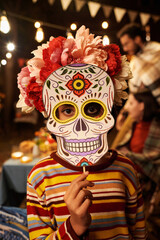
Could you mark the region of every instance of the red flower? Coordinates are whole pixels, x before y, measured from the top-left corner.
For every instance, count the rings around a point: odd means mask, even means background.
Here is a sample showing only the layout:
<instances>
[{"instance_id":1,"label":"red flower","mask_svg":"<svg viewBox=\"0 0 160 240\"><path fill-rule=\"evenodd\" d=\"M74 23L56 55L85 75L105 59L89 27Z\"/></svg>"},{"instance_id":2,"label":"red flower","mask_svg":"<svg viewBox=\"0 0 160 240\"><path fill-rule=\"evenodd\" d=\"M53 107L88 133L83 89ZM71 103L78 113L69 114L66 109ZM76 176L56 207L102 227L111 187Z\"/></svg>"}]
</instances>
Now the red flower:
<instances>
[{"instance_id":1,"label":"red flower","mask_svg":"<svg viewBox=\"0 0 160 240\"><path fill-rule=\"evenodd\" d=\"M107 58L106 62L108 66L108 68L107 72L111 77L118 74L118 73L121 69L121 55L120 50L118 46L119 45L113 44L111 44L107 46L106 45L105 50L106 50L108 54L108 58Z\"/></svg>"},{"instance_id":2,"label":"red flower","mask_svg":"<svg viewBox=\"0 0 160 240\"><path fill-rule=\"evenodd\" d=\"M45 63L45 64L44 68L43 66L40 72L40 79L44 82L51 73L56 70L60 67L62 66L61 61L61 56L63 49L63 44L64 40L66 40L65 38L60 36L61 37L53 38L49 43L49 47L45 49L43 49L43 59Z\"/></svg>"},{"instance_id":3,"label":"red flower","mask_svg":"<svg viewBox=\"0 0 160 240\"><path fill-rule=\"evenodd\" d=\"M39 86L37 82L36 84L36 79L33 77L27 87L27 90L26 91L28 99L33 100L33 103L37 110L41 112L44 111L45 111L43 104L42 97L42 92L43 86Z\"/></svg>"},{"instance_id":4,"label":"red flower","mask_svg":"<svg viewBox=\"0 0 160 240\"><path fill-rule=\"evenodd\" d=\"M48 51L50 58L53 63L56 63L61 64L61 56L63 49L63 44L66 39L66 38L60 36L56 38L54 38L49 42L49 46Z\"/></svg>"},{"instance_id":5,"label":"red flower","mask_svg":"<svg viewBox=\"0 0 160 240\"><path fill-rule=\"evenodd\" d=\"M79 73L77 73L73 76L72 80L69 80L66 85L70 91L74 91L72 92L79 97L85 93L85 91L93 84L87 79L85 79L83 75L78 72Z\"/></svg>"}]
</instances>

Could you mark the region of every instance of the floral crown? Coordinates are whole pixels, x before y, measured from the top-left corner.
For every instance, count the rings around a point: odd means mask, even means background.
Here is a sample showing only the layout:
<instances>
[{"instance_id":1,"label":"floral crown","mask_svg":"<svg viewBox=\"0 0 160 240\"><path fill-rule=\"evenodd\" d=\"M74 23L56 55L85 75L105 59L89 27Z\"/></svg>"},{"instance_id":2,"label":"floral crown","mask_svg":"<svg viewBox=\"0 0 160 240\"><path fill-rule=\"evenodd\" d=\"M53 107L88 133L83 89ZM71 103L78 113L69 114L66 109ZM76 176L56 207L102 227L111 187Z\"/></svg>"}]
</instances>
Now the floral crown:
<instances>
[{"instance_id":1,"label":"floral crown","mask_svg":"<svg viewBox=\"0 0 160 240\"><path fill-rule=\"evenodd\" d=\"M94 34L90 34L88 29L86 29L83 25L77 32L74 39L67 39L61 36L54 38L55 37L50 37L49 41L41 46L38 46L37 50L33 50L34 57L28 61L27 66L21 69L21 71L18 75L18 88L20 89L20 93L19 100L17 104L17 108L22 108L22 111L29 112L33 111L35 108L39 111L46 117L45 109L43 105L42 94L43 86L48 76L54 71L62 66L75 63L83 63L96 65L104 70L108 73L112 80L114 85L115 93L114 103L117 105L122 105L122 99L127 99L128 94L124 91L127 87L126 80L130 79L132 76L126 56L121 56L119 48L116 44L111 44L103 47L102 41L102 37L98 36L94 38Z\"/></svg>"}]
</instances>

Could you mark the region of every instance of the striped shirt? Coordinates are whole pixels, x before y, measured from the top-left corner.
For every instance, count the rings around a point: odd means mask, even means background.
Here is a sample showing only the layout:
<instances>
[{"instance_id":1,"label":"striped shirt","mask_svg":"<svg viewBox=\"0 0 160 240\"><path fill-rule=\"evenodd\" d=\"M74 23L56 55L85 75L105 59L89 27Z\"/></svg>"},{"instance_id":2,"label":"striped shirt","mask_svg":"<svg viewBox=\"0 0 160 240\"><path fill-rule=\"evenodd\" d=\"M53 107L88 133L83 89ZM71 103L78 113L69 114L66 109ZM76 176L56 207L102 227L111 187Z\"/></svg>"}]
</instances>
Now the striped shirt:
<instances>
[{"instance_id":1,"label":"striped shirt","mask_svg":"<svg viewBox=\"0 0 160 240\"><path fill-rule=\"evenodd\" d=\"M142 240L146 239L145 223L144 219L142 195L135 168L133 163L127 158L118 154L114 151L111 151L111 157L104 163L97 166L91 166L87 179L95 184L92 188L88 188L92 193L93 197L92 204L89 209L92 219L91 225L86 233L84 234L83 239L102 239L119 240L130 239ZM63 198L71 182L81 174L81 168L73 166L63 160L53 153L50 158L44 159L38 162L33 168L28 176L27 193L27 212L30 240L36 239L57 240L63 239L66 240L78 240L83 238L77 236L70 223L70 215Z\"/></svg>"}]
</instances>

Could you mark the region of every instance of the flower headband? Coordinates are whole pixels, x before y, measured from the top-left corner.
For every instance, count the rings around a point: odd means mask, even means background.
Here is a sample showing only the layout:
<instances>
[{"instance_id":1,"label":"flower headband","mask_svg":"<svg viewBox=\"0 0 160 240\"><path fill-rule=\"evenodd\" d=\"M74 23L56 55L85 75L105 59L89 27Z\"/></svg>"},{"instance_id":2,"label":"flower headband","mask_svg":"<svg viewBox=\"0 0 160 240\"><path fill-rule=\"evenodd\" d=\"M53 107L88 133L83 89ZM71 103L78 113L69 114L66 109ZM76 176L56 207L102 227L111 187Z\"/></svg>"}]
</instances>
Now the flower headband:
<instances>
[{"instance_id":1,"label":"flower headband","mask_svg":"<svg viewBox=\"0 0 160 240\"><path fill-rule=\"evenodd\" d=\"M122 99L127 99L128 94L124 91L127 87L126 80L130 79L132 76L126 56L121 56L119 48L116 44L111 44L103 47L102 41L102 37L98 36L94 38L94 34L89 34L89 29L82 26L77 32L74 39L67 39L60 36L56 38L50 36L49 42L43 44L33 51L34 57L28 61L27 66L21 69L21 71L18 75L18 88L20 89L20 93L19 100L17 104L17 108L22 108L22 111L29 112L33 111L35 108L39 111L46 117L47 117L44 106L43 107L42 94L43 86L45 81L50 74L57 69L62 66L75 63L84 63L96 65L101 68L105 70L110 76L113 82L115 91L115 97L114 101L116 105L122 105Z\"/></svg>"}]
</instances>

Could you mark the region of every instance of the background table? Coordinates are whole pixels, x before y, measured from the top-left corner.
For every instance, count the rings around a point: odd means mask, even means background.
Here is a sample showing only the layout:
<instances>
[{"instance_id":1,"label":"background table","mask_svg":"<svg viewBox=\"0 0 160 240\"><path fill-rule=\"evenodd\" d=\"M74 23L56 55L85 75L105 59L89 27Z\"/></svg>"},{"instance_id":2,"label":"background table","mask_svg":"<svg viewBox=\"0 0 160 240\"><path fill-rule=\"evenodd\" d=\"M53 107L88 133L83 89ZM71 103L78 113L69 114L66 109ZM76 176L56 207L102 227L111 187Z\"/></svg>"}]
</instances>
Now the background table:
<instances>
[{"instance_id":1,"label":"background table","mask_svg":"<svg viewBox=\"0 0 160 240\"><path fill-rule=\"evenodd\" d=\"M4 163L2 167L2 172L0 180L0 205L17 205L13 202L13 194L14 192L18 194L25 194L26 192L27 177L32 168L39 160L38 157L31 162L27 163L21 163L20 160L9 159L6 161ZM14 199L15 200L14 202L16 202L16 199Z\"/></svg>"}]
</instances>

